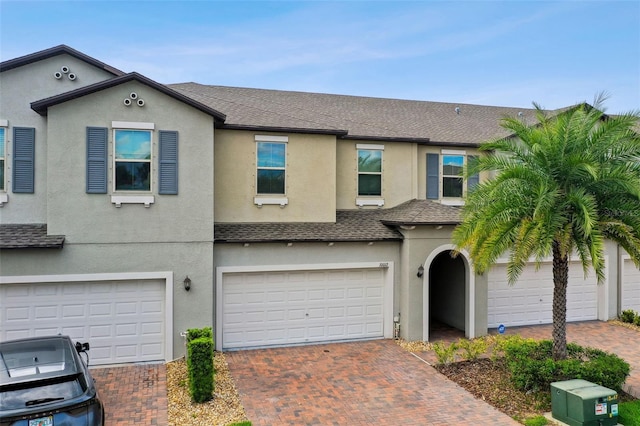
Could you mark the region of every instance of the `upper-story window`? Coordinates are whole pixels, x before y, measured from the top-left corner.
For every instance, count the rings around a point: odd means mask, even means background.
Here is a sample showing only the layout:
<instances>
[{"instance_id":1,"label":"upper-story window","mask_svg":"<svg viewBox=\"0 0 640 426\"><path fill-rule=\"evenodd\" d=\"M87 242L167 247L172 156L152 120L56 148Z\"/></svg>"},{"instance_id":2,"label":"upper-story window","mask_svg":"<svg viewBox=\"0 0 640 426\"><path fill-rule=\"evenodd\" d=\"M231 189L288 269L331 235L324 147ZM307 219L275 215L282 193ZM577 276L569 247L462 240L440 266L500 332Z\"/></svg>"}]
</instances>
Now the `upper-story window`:
<instances>
[{"instance_id":1,"label":"upper-story window","mask_svg":"<svg viewBox=\"0 0 640 426\"><path fill-rule=\"evenodd\" d=\"M6 159L6 127L0 127L0 191L6 191L5 169Z\"/></svg>"},{"instance_id":2,"label":"upper-story window","mask_svg":"<svg viewBox=\"0 0 640 426\"><path fill-rule=\"evenodd\" d=\"M152 137L152 132L148 130L114 129L114 187L115 191L142 191L146 192L151 191Z\"/></svg>"},{"instance_id":3,"label":"upper-story window","mask_svg":"<svg viewBox=\"0 0 640 426\"><path fill-rule=\"evenodd\" d=\"M382 149L366 149L362 148L358 150L358 196L382 196Z\"/></svg>"},{"instance_id":4,"label":"upper-story window","mask_svg":"<svg viewBox=\"0 0 640 426\"><path fill-rule=\"evenodd\" d=\"M463 205L463 199L466 195L468 191L478 184L479 180L479 175L472 176L465 180L462 175L465 166L466 166L477 157L469 154L468 156L465 150L456 150L444 149L439 153L427 153L427 191L426 198L429 199L439 200L446 204Z\"/></svg>"},{"instance_id":5,"label":"upper-story window","mask_svg":"<svg viewBox=\"0 0 640 426\"><path fill-rule=\"evenodd\" d=\"M257 142L257 194L276 194L285 195L286 160L286 143L278 142Z\"/></svg>"},{"instance_id":6,"label":"upper-story window","mask_svg":"<svg viewBox=\"0 0 640 426\"><path fill-rule=\"evenodd\" d=\"M465 156L461 155L443 155L442 174L442 197L463 197L463 179L461 176L464 166Z\"/></svg>"}]
</instances>

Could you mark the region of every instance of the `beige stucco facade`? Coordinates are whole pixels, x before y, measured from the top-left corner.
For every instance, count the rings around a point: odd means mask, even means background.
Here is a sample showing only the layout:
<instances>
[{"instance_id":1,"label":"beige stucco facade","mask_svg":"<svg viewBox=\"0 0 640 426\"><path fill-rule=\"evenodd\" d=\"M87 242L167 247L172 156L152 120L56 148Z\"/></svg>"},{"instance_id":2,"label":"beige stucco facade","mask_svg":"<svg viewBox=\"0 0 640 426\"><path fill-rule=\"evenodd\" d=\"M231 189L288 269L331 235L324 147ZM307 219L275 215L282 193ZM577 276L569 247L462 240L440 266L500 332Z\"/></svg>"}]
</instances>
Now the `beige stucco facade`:
<instances>
[{"instance_id":1,"label":"beige stucco facade","mask_svg":"<svg viewBox=\"0 0 640 426\"><path fill-rule=\"evenodd\" d=\"M216 201L215 222L334 222L336 207L335 197L336 185L336 137L331 135L315 135L292 133L278 133L223 130L216 130L215 168L216 172L215 192ZM256 186L256 140L262 135L277 136L286 138L286 165L285 194L258 194ZM286 198L286 203L283 207L278 203L259 206L255 198Z\"/></svg>"}]
</instances>

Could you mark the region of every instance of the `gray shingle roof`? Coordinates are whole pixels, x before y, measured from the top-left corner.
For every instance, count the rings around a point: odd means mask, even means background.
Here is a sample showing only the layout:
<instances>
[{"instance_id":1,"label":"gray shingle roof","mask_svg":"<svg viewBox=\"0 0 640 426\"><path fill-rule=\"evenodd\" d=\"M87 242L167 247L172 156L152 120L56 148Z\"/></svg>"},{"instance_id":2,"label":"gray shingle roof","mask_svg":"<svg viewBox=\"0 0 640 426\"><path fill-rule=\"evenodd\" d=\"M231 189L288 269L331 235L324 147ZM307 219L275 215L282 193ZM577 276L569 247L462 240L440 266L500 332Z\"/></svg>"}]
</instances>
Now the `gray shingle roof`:
<instances>
[{"instance_id":1,"label":"gray shingle roof","mask_svg":"<svg viewBox=\"0 0 640 426\"><path fill-rule=\"evenodd\" d=\"M215 242L241 242L245 243L258 242L322 242L367 241L402 240L402 235L397 231L384 225L380 221L381 210L342 210L336 212L336 223L330 223L290 223L216 223L214 227Z\"/></svg>"},{"instance_id":2,"label":"gray shingle roof","mask_svg":"<svg viewBox=\"0 0 640 426\"><path fill-rule=\"evenodd\" d=\"M335 223L215 223L214 232L215 243L295 242L328 242L391 241L403 240L403 235L394 227L401 225L458 224L460 211L457 207L447 206L428 200L412 200L393 208L387 209L365 210L337 210Z\"/></svg>"},{"instance_id":3,"label":"gray shingle roof","mask_svg":"<svg viewBox=\"0 0 640 426\"><path fill-rule=\"evenodd\" d=\"M507 134L499 125L499 120L506 116L516 116L521 112L525 120L534 124L534 110L530 109L378 98L301 92L204 85L194 83L170 84L172 89L226 114L225 126L232 128L241 128L320 129L349 132L345 138L370 139L411 140L452 145L476 145L480 142Z\"/></svg>"},{"instance_id":4,"label":"gray shingle roof","mask_svg":"<svg viewBox=\"0 0 640 426\"><path fill-rule=\"evenodd\" d=\"M0 249L46 248L62 248L65 238L63 235L47 235L47 224L2 224L0 227Z\"/></svg>"},{"instance_id":5,"label":"gray shingle roof","mask_svg":"<svg viewBox=\"0 0 640 426\"><path fill-rule=\"evenodd\" d=\"M390 209L386 210L383 218L381 219L384 224L391 225L400 225L447 224L456 224L460 223L461 217L461 211L459 207L444 205L431 200L421 200L413 199Z\"/></svg>"}]
</instances>

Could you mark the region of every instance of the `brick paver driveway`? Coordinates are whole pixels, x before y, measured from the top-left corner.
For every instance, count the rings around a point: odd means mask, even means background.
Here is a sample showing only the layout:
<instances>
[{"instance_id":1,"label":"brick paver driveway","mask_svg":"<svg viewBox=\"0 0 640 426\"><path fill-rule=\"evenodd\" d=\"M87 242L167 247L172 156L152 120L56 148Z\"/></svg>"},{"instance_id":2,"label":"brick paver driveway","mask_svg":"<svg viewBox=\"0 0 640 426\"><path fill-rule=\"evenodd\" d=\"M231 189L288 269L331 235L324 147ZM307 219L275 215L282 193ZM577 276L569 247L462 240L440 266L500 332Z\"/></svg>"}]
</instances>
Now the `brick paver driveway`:
<instances>
[{"instance_id":1,"label":"brick paver driveway","mask_svg":"<svg viewBox=\"0 0 640 426\"><path fill-rule=\"evenodd\" d=\"M374 341L230 352L225 355L248 417L256 425L369 425L373 424L408 425L519 425L514 420L474 397L415 356L403 350L392 340Z\"/></svg>"},{"instance_id":2,"label":"brick paver driveway","mask_svg":"<svg viewBox=\"0 0 640 426\"><path fill-rule=\"evenodd\" d=\"M247 414L255 425L360 425L383 424L410 425L515 425L519 424L473 396L438 373L431 367L390 340L232 352L227 352L226 357ZM123 367L91 368L106 409L107 425L167 425L166 370L163 364L143 364ZM631 364L632 370L625 387L629 392L640 398L640 332L605 322L591 321L567 324L568 340L582 345L596 347L618 354ZM507 333L542 339L551 339L551 325L508 328ZM434 361L433 353L421 353L420 357Z\"/></svg>"},{"instance_id":3,"label":"brick paver driveway","mask_svg":"<svg viewBox=\"0 0 640 426\"><path fill-rule=\"evenodd\" d=\"M91 373L94 378L100 397L105 405L106 426L145 425L152 425L163 426L167 425L167 409L166 370L164 364L141 364L103 368L92 368Z\"/></svg>"}]
</instances>

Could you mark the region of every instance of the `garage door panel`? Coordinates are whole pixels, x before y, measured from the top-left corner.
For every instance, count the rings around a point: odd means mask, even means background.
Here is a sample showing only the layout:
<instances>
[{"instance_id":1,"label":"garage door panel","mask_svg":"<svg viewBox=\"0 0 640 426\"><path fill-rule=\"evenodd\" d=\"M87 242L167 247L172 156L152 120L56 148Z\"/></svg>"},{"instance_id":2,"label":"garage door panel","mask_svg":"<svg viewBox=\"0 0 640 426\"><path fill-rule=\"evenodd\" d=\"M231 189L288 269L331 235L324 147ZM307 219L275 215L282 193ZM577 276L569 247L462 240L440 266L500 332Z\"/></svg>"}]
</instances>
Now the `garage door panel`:
<instances>
[{"instance_id":1,"label":"garage door panel","mask_svg":"<svg viewBox=\"0 0 640 426\"><path fill-rule=\"evenodd\" d=\"M165 319L164 280L133 280L128 281L51 283L8 284L0 286L0 339L5 340L55 334L66 334L75 340L87 340L91 346L91 365L126 362L164 360Z\"/></svg>"},{"instance_id":2,"label":"garage door panel","mask_svg":"<svg viewBox=\"0 0 640 426\"><path fill-rule=\"evenodd\" d=\"M534 264L525 267L517 283L513 286L508 285L506 264L495 265L489 274L488 305L488 326L493 329L501 324L509 326L552 323L553 285L552 264L543 264L537 272ZM594 275L585 279L582 268L578 262L571 262L569 273L569 284L567 290L567 321L576 321L597 319L597 281Z\"/></svg>"},{"instance_id":3,"label":"garage door panel","mask_svg":"<svg viewBox=\"0 0 640 426\"><path fill-rule=\"evenodd\" d=\"M629 259L625 259L623 265L622 294L622 310L628 310L630 309L640 313L640 270L636 268L632 261Z\"/></svg>"},{"instance_id":4,"label":"garage door panel","mask_svg":"<svg viewBox=\"0 0 640 426\"><path fill-rule=\"evenodd\" d=\"M334 270L330 271L295 271L283 273L239 273L223 275L222 294L223 303L222 312L223 345L224 349L317 342L335 340L383 336L383 273L367 274L365 270ZM261 292L268 295L258 304L246 296ZM249 312L265 312L263 317L249 315ZM368 325L367 321L372 322L373 326Z\"/></svg>"}]
</instances>

